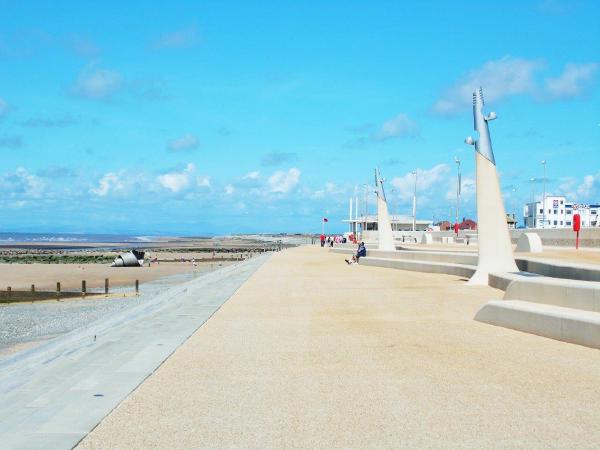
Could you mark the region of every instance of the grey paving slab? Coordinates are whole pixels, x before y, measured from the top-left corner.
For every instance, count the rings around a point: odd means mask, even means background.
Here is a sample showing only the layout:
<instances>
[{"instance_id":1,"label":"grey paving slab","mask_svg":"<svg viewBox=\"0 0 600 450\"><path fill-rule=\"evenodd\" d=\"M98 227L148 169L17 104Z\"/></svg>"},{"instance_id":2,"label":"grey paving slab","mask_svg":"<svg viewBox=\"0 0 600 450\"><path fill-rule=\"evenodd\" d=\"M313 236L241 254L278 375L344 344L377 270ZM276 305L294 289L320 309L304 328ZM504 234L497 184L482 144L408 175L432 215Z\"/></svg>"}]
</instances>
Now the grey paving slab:
<instances>
[{"instance_id":1,"label":"grey paving slab","mask_svg":"<svg viewBox=\"0 0 600 450\"><path fill-rule=\"evenodd\" d=\"M17 354L0 362L0 449L72 448L194 332L268 259L269 255L264 255L207 274L163 292L146 302L49 341L36 348Z\"/></svg>"}]
</instances>

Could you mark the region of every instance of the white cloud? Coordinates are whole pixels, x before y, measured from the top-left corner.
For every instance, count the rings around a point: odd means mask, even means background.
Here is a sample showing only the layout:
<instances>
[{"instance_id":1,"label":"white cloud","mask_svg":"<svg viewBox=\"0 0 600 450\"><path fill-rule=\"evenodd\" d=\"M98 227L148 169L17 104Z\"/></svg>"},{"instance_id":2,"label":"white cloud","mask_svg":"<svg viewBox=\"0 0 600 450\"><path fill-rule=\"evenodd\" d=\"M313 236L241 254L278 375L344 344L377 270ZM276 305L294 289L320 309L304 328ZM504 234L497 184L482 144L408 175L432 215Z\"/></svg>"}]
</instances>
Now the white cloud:
<instances>
[{"instance_id":1,"label":"white cloud","mask_svg":"<svg viewBox=\"0 0 600 450\"><path fill-rule=\"evenodd\" d=\"M194 164L188 163L184 169L180 171L176 171L164 174L157 177L158 183L164 188L174 193L177 193L187 188L191 185L191 180L196 170Z\"/></svg>"},{"instance_id":2,"label":"white cloud","mask_svg":"<svg viewBox=\"0 0 600 450\"><path fill-rule=\"evenodd\" d=\"M433 187L437 187L441 185L446 185L444 182L450 170L449 166L446 164L439 164L428 170L417 169L417 191L421 194L429 190ZM409 172L400 177L396 177L391 180L391 184L397 193L397 195L401 200L406 201L412 198L414 191L415 175Z\"/></svg>"},{"instance_id":3,"label":"white cloud","mask_svg":"<svg viewBox=\"0 0 600 450\"><path fill-rule=\"evenodd\" d=\"M257 180L260 176L260 172L258 171L253 171L248 173L241 178L244 180Z\"/></svg>"},{"instance_id":4,"label":"white cloud","mask_svg":"<svg viewBox=\"0 0 600 450\"><path fill-rule=\"evenodd\" d=\"M183 28L170 33L166 33L159 37L153 46L156 49L173 49L190 47L197 43L198 37L197 28L193 26L191 27Z\"/></svg>"},{"instance_id":5,"label":"white cloud","mask_svg":"<svg viewBox=\"0 0 600 450\"><path fill-rule=\"evenodd\" d=\"M12 198L16 197L25 198L40 198L44 190L44 183L42 179L29 173L26 169L19 167L15 171L4 174L0 177L0 190L4 191L3 194Z\"/></svg>"},{"instance_id":6,"label":"white cloud","mask_svg":"<svg viewBox=\"0 0 600 450\"><path fill-rule=\"evenodd\" d=\"M211 185L209 176L199 176L196 181L198 187L206 188L210 188Z\"/></svg>"},{"instance_id":7,"label":"white cloud","mask_svg":"<svg viewBox=\"0 0 600 450\"><path fill-rule=\"evenodd\" d=\"M230 195L234 193L235 191L235 187L231 184L229 184L225 186L224 190L227 195Z\"/></svg>"},{"instance_id":8,"label":"white cloud","mask_svg":"<svg viewBox=\"0 0 600 450\"><path fill-rule=\"evenodd\" d=\"M283 171L278 171L274 172L272 176L268 178L268 183L270 192L275 193L286 193L293 189L297 185L299 181L301 172L296 168L290 168L287 172Z\"/></svg>"},{"instance_id":9,"label":"white cloud","mask_svg":"<svg viewBox=\"0 0 600 450\"><path fill-rule=\"evenodd\" d=\"M199 141L197 137L193 135L188 133L176 139L174 139L168 142L167 147L168 150L173 152L189 150L196 150L199 146Z\"/></svg>"},{"instance_id":10,"label":"white cloud","mask_svg":"<svg viewBox=\"0 0 600 450\"><path fill-rule=\"evenodd\" d=\"M122 86L122 77L118 72L111 70L94 68L88 67L82 71L71 89L71 93L76 96L93 100L109 100Z\"/></svg>"},{"instance_id":11,"label":"white cloud","mask_svg":"<svg viewBox=\"0 0 600 450\"><path fill-rule=\"evenodd\" d=\"M577 189L577 193L580 198L589 199L594 191L594 189L597 179L592 175L587 175L583 177L583 182L579 185Z\"/></svg>"},{"instance_id":12,"label":"white cloud","mask_svg":"<svg viewBox=\"0 0 600 450\"><path fill-rule=\"evenodd\" d=\"M111 172L104 175L99 181L97 187L90 189L90 193L100 197L104 197L113 192L123 190L124 186L122 179L123 173L118 174Z\"/></svg>"},{"instance_id":13,"label":"white cloud","mask_svg":"<svg viewBox=\"0 0 600 450\"><path fill-rule=\"evenodd\" d=\"M418 135L418 125L404 113L401 113L385 122L377 132L372 137L373 140L378 141L383 141L394 138L401 137L413 137Z\"/></svg>"},{"instance_id":14,"label":"white cloud","mask_svg":"<svg viewBox=\"0 0 600 450\"><path fill-rule=\"evenodd\" d=\"M449 89L439 99L433 106L433 112L440 114L453 114L465 109L472 104L472 93L482 85L486 100L493 101L506 97L521 94L533 94L536 88L534 77L535 73L542 68L543 64L540 60L517 58L506 56L498 60L488 61L478 68L467 73Z\"/></svg>"},{"instance_id":15,"label":"white cloud","mask_svg":"<svg viewBox=\"0 0 600 450\"><path fill-rule=\"evenodd\" d=\"M552 97L557 98L574 97L583 94L584 90L592 81L598 69L598 64L594 63L589 63L585 64L567 64L563 72L559 77L547 79L545 85L546 92Z\"/></svg>"}]
</instances>

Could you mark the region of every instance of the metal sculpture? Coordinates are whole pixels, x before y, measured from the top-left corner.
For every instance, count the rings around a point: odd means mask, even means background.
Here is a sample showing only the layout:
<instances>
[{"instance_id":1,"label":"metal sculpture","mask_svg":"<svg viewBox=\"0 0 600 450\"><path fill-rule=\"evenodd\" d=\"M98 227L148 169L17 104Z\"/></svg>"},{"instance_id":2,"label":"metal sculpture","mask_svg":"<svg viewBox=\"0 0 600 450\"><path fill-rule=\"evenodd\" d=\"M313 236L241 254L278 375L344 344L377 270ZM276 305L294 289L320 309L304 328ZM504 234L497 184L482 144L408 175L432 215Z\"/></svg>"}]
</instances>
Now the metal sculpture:
<instances>
[{"instance_id":1,"label":"metal sculpture","mask_svg":"<svg viewBox=\"0 0 600 450\"><path fill-rule=\"evenodd\" d=\"M375 178L377 201L378 229L378 249L390 251L396 250L388 208L383 184L384 180L380 175L378 168L375 168Z\"/></svg>"},{"instance_id":2,"label":"metal sculpture","mask_svg":"<svg viewBox=\"0 0 600 450\"><path fill-rule=\"evenodd\" d=\"M511 241L507 225L505 209L500 189L498 175L489 130L488 123L497 118L495 111L485 115L483 110L484 104L483 89L479 88L477 92L473 92L473 106L474 128L478 135L476 139L470 136L465 139L465 143L475 146L476 166L476 187L478 230L478 265L475 274L470 278L469 284L488 284L488 275L492 272L518 272L514 259Z\"/></svg>"}]
</instances>

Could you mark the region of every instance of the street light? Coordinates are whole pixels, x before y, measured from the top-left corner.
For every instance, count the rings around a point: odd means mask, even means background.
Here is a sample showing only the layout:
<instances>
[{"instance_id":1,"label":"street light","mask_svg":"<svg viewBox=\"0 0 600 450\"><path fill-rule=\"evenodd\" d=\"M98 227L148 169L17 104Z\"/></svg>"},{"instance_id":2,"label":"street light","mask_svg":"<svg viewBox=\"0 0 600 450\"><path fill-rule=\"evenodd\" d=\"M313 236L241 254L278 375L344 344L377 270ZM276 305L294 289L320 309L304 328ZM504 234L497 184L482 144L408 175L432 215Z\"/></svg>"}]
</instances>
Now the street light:
<instances>
[{"instance_id":1,"label":"street light","mask_svg":"<svg viewBox=\"0 0 600 450\"><path fill-rule=\"evenodd\" d=\"M417 171L413 171L412 173L415 177L414 184L413 206L413 217L412 232L416 231L416 206L417 198L416 200L417 190Z\"/></svg>"},{"instance_id":2,"label":"street light","mask_svg":"<svg viewBox=\"0 0 600 450\"><path fill-rule=\"evenodd\" d=\"M363 234L366 230L367 224L368 204L368 195L369 185L367 184L363 184L364 190L364 221Z\"/></svg>"},{"instance_id":3,"label":"street light","mask_svg":"<svg viewBox=\"0 0 600 450\"><path fill-rule=\"evenodd\" d=\"M531 187L532 191L531 203L533 206L533 211L532 215L533 227L531 228L536 228L536 224L537 206L535 202L535 186L536 178L530 178L530 182L532 183Z\"/></svg>"},{"instance_id":4,"label":"street light","mask_svg":"<svg viewBox=\"0 0 600 450\"><path fill-rule=\"evenodd\" d=\"M456 222L454 223L458 224L459 222L460 196L461 194L461 171L460 173L461 162L459 158L455 156L455 162L457 165L457 181L456 202Z\"/></svg>"},{"instance_id":5,"label":"street light","mask_svg":"<svg viewBox=\"0 0 600 450\"><path fill-rule=\"evenodd\" d=\"M545 228L546 218L545 212L546 210L546 205L545 200L546 202L546 160L542 160L541 163L543 166L544 175L543 182L543 202L542 200L543 206L543 213L542 224L542 228Z\"/></svg>"},{"instance_id":6,"label":"street light","mask_svg":"<svg viewBox=\"0 0 600 450\"><path fill-rule=\"evenodd\" d=\"M514 225L516 229L517 220L516 222L516 189L513 185L512 192L512 204Z\"/></svg>"}]
</instances>

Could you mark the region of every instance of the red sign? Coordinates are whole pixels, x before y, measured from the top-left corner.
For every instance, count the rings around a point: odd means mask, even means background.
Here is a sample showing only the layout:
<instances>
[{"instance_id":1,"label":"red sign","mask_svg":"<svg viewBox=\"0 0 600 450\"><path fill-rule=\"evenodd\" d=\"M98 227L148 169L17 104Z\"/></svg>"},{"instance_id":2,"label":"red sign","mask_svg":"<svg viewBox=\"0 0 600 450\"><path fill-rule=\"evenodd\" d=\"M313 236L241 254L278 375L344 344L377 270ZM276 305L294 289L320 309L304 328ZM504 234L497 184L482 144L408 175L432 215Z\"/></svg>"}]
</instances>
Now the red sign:
<instances>
[{"instance_id":1,"label":"red sign","mask_svg":"<svg viewBox=\"0 0 600 450\"><path fill-rule=\"evenodd\" d=\"M573 229L576 233L576 249L578 249L579 241L579 233L581 226L581 219L580 214L576 213L573 217Z\"/></svg>"},{"instance_id":2,"label":"red sign","mask_svg":"<svg viewBox=\"0 0 600 450\"><path fill-rule=\"evenodd\" d=\"M575 232L579 232L581 227L581 219L580 214L576 213L578 214L574 214L573 219L573 229Z\"/></svg>"},{"instance_id":3,"label":"red sign","mask_svg":"<svg viewBox=\"0 0 600 450\"><path fill-rule=\"evenodd\" d=\"M459 232L459 225L460 224L456 223L454 225L454 231L457 235Z\"/></svg>"}]
</instances>

